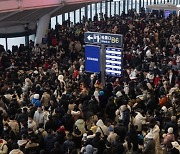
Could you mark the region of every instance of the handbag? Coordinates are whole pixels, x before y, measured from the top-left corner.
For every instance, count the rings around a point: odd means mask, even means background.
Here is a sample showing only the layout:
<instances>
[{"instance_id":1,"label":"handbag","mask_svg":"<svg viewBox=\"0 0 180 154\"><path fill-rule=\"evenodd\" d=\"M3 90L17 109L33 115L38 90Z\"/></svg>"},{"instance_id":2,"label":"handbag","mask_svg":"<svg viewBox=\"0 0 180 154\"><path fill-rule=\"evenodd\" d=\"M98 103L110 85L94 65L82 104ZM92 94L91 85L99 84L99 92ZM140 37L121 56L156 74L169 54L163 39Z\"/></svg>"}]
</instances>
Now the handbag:
<instances>
[{"instance_id":1,"label":"handbag","mask_svg":"<svg viewBox=\"0 0 180 154\"><path fill-rule=\"evenodd\" d=\"M100 128L103 135L103 141L106 142L108 136L104 134L104 133L101 127L99 125L99 129Z\"/></svg>"}]
</instances>

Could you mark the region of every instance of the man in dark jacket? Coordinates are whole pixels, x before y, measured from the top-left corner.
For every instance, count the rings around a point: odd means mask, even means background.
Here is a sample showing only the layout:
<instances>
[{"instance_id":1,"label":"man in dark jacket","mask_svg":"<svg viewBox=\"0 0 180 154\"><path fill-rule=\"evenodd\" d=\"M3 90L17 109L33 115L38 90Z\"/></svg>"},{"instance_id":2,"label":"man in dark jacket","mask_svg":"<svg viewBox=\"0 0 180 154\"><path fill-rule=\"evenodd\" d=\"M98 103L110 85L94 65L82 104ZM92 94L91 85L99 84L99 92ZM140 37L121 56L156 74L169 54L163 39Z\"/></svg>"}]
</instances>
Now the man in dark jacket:
<instances>
[{"instance_id":1,"label":"man in dark jacket","mask_svg":"<svg viewBox=\"0 0 180 154\"><path fill-rule=\"evenodd\" d=\"M168 128L171 127L173 128L173 132L176 138L178 134L178 125L176 120L176 116L172 116L171 119L172 120L166 123L165 131L167 132Z\"/></svg>"},{"instance_id":2,"label":"man in dark jacket","mask_svg":"<svg viewBox=\"0 0 180 154\"><path fill-rule=\"evenodd\" d=\"M48 153L53 149L55 141L55 136L53 132L53 130L49 129L47 132L48 134L46 138L45 139L44 144L44 148Z\"/></svg>"},{"instance_id":3,"label":"man in dark jacket","mask_svg":"<svg viewBox=\"0 0 180 154\"><path fill-rule=\"evenodd\" d=\"M154 154L155 152L155 141L154 141L152 132L148 133L145 137L145 146L143 150L143 154Z\"/></svg>"},{"instance_id":4,"label":"man in dark jacket","mask_svg":"<svg viewBox=\"0 0 180 154\"><path fill-rule=\"evenodd\" d=\"M50 152L50 154L62 154L63 152L63 151L59 143L60 142L55 142L54 147Z\"/></svg>"}]
</instances>

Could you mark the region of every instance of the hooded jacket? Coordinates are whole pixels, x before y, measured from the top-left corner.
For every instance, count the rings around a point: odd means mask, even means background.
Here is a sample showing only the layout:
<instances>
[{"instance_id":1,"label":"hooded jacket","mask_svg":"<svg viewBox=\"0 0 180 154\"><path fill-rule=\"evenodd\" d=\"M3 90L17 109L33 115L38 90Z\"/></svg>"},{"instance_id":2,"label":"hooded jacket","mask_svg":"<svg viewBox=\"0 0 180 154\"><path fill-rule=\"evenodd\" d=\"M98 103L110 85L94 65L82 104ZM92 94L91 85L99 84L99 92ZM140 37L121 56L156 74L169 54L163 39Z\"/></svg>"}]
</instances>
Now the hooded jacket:
<instances>
[{"instance_id":1,"label":"hooded jacket","mask_svg":"<svg viewBox=\"0 0 180 154\"><path fill-rule=\"evenodd\" d=\"M104 137L104 135L108 136L109 134L108 127L105 125L104 124L102 120L100 119L99 119L96 124L98 127L96 131L96 132L100 132L102 137ZM102 129L102 130L101 131L101 129ZM103 132L102 133L102 131L103 131Z\"/></svg>"},{"instance_id":2,"label":"hooded jacket","mask_svg":"<svg viewBox=\"0 0 180 154\"><path fill-rule=\"evenodd\" d=\"M76 125L83 135L86 131L85 126L85 121L82 119L78 119L75 123L75 127Z\"/></svg>"},{"instance_id":3,"label":"hooded jacket","mask_svg":"<svg viewBox=\"0 0 180 154\"><path fill-rule=\"evenodd\" d=\"M2 139L0 139L0 154L7 154L8 152L8 148L6 144L8 143L4 140Z\"/></svg>"},{"instance_id":4,"label":"hooded jacket","mask_svg":"<svg viewBox=\"0 0 180 154\"><path fill-rule=\"evenodd\" d=\"M17 149L12 149L14 150L11 150L9 154L24 154L21 150Z\"/></svg>"},{"instance_id":5,"label":"hooded jacket","mask_svg":"<svg viewBox=\"0 0 180 154\"><path fill-rule=\"evenodd\" d=\"M137 114L134 119L133 124L134 122L134 125L138 126L137 131L141 131L142 129L142 124L145 123L145 119L147 118L143 117L141 113L137 112Z\"/></svg>"}]
</instances>

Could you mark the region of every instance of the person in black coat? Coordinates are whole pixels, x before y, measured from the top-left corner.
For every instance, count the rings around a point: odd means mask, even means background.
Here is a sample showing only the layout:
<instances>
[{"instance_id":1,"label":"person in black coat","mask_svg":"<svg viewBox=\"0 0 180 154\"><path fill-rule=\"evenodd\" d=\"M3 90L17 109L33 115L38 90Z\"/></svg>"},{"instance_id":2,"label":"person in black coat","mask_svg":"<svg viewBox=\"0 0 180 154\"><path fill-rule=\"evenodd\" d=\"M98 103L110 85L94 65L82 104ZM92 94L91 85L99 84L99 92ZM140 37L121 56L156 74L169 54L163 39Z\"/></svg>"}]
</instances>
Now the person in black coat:
<instances>
[{"instance_id":1,"label":"person in black coat","mask_svg":"<svg viewBox=\"0 0 180 154\"><path fill-rule=\"evenodd\" d=\"M71 114L69 113L71 112L68 113L63 116L62 123L67 131L73 132L73 128L74 120Z\"/></svg>"},{"instance_id":2,"label":"person in black coat","mask_svg":"<svg viewBox=\"0 0 180 154\"><path fill-rule=\"evenodd\" d=\"M176 116L172 116L171 119L171 121L167 122L165 126L165 132L167 132L168 128L171 127L173 128L173 132L176 138L178 134L178 125L176 120Z\"/></svg>"},{"instance_id":3,"label":"person in black coat","mask_svg":"<svg viewBox=\"0 0 180 154\"><path fill-rule=\"evenodd\" d=\"M98 131L92 141L93 148L94 147L98 149L98 154L102 154L105 149L105 146L106 140L102 140L101 137L101 133L99 132Z\"/></svg>"},{"instance_id":4,"label":"person in black coat","mask_svg":"<svg viewBox=\"0 0 180 154\"><path fill-rule=\"evenodd\" d=\"M80 130L79 130L77 126L76 125L72 134L72 140L75 144L76 149L80 149L81 148L82 134Z\"/></svg>"},{"instance_id":5,"label":"person in black coat","mask_svg":"<svg viewBox=\"0 0 180 154\"><path fill-rule=\"evenodd\" d=\"M45 125L45 129L46 131L50 129L53 129L51 130L56 131L58 127L56 122L52 116L49 116L49 120L47 121Z\"/></svg>"},{"instance_id":6,"label":"person in black coat","mask_svg":"<svg viewBox=\"0 0 180 154\"><path fill-rule=\"evenodd\" d=\"M46 138L44 140L44 148L47 152L48 153L53 149L55 141L55 136L52 129L49 129L47 132L48 134Z\"/></svg>"},{"instance_id":7,"label":"person in black coat","mask_svg":"<svg viewBox=\"0 0 180 154\"><path fill-rule=\"evenodd\" d=\"M64 126L60 126L60 127L56 132L56 142L57 142L62 145L64 143L66 135Z\"/></svg>"},{"instance_id":8,"label":"person in black coat","mask_svg":"<svg viewBox=\"0 0 180 154\"><path fill-rule=\"evenodd\" d=\"M49 154L63 154L63 152L62 148L59 143L60 142L55 142L54 144L54 148L51 150Z\"/></svg>"},{"instance_id":9,"label":"person in black coat","mask_svg":"<svg viewBox=\"0 0 180 154\"><path fill-rule=\"evenodd\" d=\"M133 144L133 151L137 151L138 149L138 134L136 130L137 127L133 125L130 125L130 129L128 133L127 132L127 136L132 144Z\"/></svg>"},{"instance_id":10,"label":"person in black coat","mask_svg":"<svg viewBox=\"0 0 180 154\"><path fill-rule=\"evenodd\" d=\"M114 120L115 118L115 112L117 108L115 103L114 102L114 97L110 97L108 101L108 104L106 106L106 110L105 108L106 113L111 120Z\"/></svg>"}]
</instances>

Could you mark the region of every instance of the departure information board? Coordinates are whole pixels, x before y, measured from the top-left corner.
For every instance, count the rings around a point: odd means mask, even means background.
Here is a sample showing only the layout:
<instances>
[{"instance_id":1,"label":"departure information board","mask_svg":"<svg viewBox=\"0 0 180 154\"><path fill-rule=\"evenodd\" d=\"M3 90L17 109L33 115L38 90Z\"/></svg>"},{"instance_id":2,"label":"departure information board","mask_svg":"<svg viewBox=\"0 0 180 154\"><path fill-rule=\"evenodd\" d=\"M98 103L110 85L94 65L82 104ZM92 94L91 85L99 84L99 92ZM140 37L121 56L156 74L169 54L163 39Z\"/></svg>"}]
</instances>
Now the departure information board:
<instances>
[{"instance_id":1,"label":"departure information board","mask_svg":"<svg viewBox=\"0 0 180 154\"><path fill-rule=\"evenodd\" d=\"M120 48L107 47L106 50L106 74L110 76L119 76L121 75L122 65L122 49Z\"/></svg>"}]
</instances>

